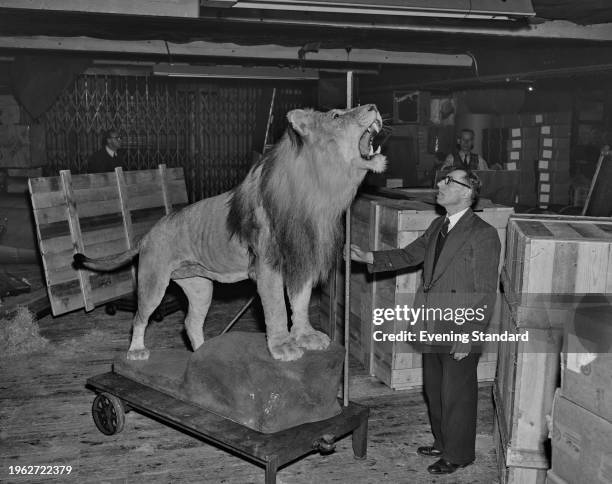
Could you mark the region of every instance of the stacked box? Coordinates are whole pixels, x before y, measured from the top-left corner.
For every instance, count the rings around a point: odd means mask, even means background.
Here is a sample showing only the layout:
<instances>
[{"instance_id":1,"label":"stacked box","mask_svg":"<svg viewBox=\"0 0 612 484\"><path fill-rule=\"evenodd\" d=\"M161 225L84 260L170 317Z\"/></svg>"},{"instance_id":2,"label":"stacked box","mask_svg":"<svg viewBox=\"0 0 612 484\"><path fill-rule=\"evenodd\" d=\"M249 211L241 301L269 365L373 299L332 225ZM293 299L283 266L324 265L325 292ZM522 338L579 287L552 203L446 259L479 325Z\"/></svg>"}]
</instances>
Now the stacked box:
<instances>
[{"instance_id":1,"label":"stacked box","mask_svg":"<svg viewBox=\"0 0 612 484\"><path fill-rule=\"evenodd\" d=\"M569 157L570 149L571 124L545 124L540 127L540 147L538 161L538 201L541 208L547 208L549 204L558 204L565 205L569 204L570 194L570 161Z\"/></svg>"},{"instance_id":2,"label":"stacked box","mask_svg":"<svg viewBox=\"0 0 612 484\"><path fill-rule=\"evenodd\" d=\"M612 453L612 423L565 398L562 390L555 395L552 417L552 467L548 472L551 482L576 483L603 483L610 482L611 475L610 457Z\"/></svg>"},{"instance_id":3,"label":"stacked box","mask_svg":"<svg viewBox=\"0 0 612 484\"><path fill-rule=\"evenodd\" d=\"M518 192L518 200L521 204L530 205L535 205L536 200L535 193L535 163L538 157L539 145L539 138L538 127L526 126L525 120L517 114L518 118L513 120L519 123L519 127L512 127L508 128L510 138L507 143L507 154L508 162L505 167L506 169L519 171L519 176L520 180Z\"/></svg>"},{"instance_id":4,"label":"stacked box","mask_svg":"<svg viewBox=\"0 0 612 484\"><path fill-rule=\"evenodd\" d=\"M520 204L546 208L551 204L568 204L570 191L569 168L569 157L571 122L571 112L552 112L546 113L500 115L495 122L497 127L485 131L484 136L485 142L483 152L488 155L487 161L495 162L500 161L506 170L520 171L520 181L518 199ZM498 153L504 153L499 156L491 156Z\"/></svg>"},{"instance_id":5,"label":"stacked box","mask_svg":"<svg viewBox=\"0 0 612 484\"><path fill-rule=\"evenodd\" d=\"M583 301L577 308L574 317L564 329L564 349L562 357L561 387L555 396L553 407L552 436L552 466L548 476L559 482L609 482L612 475L608 457L612 454L612 376L612 354L610 350L612 343L612 306L609 295L602 295L596 299Z\"/></svg>"},{"instance_id":6,"label":"stacked box","mask_svg":"<svg viewBox=\"0 0 612 484\"><path fill-rule=\"evenodd\" d=\"M610 341L587 327L587 317L577 318L576 307L584 307L591 321L604 323L604 334L610 334L611 309L603 313L584 302L608 300L612 289L612 222L605 218L537 215L513 215L508 221L506 250L502 279L504 294L501 323L502 329L529 334L529 341L499 345L497 376L494 392L497 429L495 436L499 453L502 482L539 482L549 466L547 417L553 412L553 400L561 367L560 348L568 321L574 322L578 335L597 335L593 340L607 349ZM599 357L588 361L588 369L567 357L566 367L573 367L573 374L564 369L562 386L578 405L588 405L602 415L609 416L611 407L608 391L611 384L610 361ZM574 344L571 348L574 353L586 354ZM571 479L568 482L592 482L597 481ZM578 375L577 369L585 375Z\"/></svg>"}]
</instances>

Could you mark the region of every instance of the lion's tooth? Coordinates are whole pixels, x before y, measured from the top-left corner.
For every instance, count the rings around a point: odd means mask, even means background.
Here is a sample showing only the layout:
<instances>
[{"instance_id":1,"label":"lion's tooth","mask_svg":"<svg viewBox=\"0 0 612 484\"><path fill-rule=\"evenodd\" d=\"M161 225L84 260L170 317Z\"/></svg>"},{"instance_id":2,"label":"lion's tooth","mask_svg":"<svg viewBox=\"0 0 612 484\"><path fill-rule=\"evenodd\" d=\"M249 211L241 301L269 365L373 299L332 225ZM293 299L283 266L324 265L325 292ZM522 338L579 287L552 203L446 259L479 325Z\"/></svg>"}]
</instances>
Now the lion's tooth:
<instances>
[{"instance_id":1,"label":"lion's tooth","mask_svg":"<svg viewBox=\"0 0 612 484\"><path fill-rule=\"evenodd\" d=\"M377 149L374 153L376 154L380 154L381 152L381 146L379 145Z\"/></svg>"},{"instance_id":2,"label":"lion's tooth","mask_svg":"<svg viewBox=\"0 0 612 484\"><path fill-rule=\"evenodd\" d=\"M374 152L373 147L370 143L369 150L369 156L375 155L374 154Z\"/></svg>"}]
</instances>

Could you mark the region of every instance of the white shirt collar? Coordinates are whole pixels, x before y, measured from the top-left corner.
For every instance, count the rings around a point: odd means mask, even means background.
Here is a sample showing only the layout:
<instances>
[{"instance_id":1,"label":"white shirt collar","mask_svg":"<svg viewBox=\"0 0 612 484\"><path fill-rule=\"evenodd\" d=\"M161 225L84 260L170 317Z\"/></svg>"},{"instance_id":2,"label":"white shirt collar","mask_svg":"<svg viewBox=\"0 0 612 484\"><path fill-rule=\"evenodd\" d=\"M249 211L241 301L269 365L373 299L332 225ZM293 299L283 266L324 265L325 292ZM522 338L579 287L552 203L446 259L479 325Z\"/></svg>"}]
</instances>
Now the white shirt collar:
<instances>
[{"instance_id":1,"label":"white shirt collar","mask_svg":"<svg viewBox=\"0 0 612 484\"><path fill-rule=\"evenodd\" d=\"M448 216L449 221L449 225L448 230L450 231L453 227L466 212L467 211L469 207L468 207L452 215Z\"/></svg>"},{"instance_id":2,"label":"white shirt collar","mask_svg":"<svg viewBox=\"0 0 612 484\"><path fill-rule=\"evenodd\" d=\"M108 154L113 158L116 156L116 151L114 151L107 146L105 146L105 148Z\"/></svg>"}]
</instances>

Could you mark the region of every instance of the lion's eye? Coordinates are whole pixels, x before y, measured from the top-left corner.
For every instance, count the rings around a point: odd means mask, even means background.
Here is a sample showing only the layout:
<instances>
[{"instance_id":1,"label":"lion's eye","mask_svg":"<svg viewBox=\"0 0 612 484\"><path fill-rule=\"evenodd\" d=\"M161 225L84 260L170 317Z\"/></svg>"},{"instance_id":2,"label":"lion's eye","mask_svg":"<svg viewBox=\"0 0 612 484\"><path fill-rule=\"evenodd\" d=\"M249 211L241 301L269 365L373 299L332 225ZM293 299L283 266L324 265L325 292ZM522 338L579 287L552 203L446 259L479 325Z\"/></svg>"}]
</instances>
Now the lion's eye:
<instances>
[{"instance_id":1,"label":"lion's eye","mask_svg":"<svg viewBox=\"0 0 612 484\"><path fill-rule=\"evenodd\" d=\"M336 113L333 113L332 117L334 118L332 119L335 119L340 117L340 114L338 112L334 112Z\"/></svg>"}]
</instances>

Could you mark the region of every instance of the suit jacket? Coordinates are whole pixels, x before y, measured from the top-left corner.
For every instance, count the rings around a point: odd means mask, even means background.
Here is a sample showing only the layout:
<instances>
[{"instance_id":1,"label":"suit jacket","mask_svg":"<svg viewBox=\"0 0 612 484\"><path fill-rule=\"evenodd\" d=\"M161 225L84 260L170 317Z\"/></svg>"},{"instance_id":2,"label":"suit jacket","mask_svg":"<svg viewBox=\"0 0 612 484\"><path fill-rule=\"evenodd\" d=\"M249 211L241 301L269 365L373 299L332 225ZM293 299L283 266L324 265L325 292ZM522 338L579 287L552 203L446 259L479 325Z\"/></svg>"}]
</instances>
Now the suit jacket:
<instances>
[{"instance_id":1,"label":"suit jacket","mask_svg":"<svg viewBox=\"0 0 612 484\"><path fill-rule=\"evenodd\" d=\"M123 166L123 162L122 157L118 151L116 156L112 158L104 147L92 154L88 160L87 173L97 173L112 172L118 166Z\"/></svg>"},{"instance_id":2,"label":"suit jacket","mask_svg":"<svg viewBox=\"0 0 612 484\"><path fill-rule=\"evenodd\" d=\"M496 229L468 209L449 232L434 269L435 248L444 217L440 217L433 221L422 236L404 248L374 252L374 260L369 269L373 272L390 271L423 264L422 282L415 296L414 308L422 307L429 309L427 318L423 318L409 329L415 331L426 330L430 333L447 333L451 331L463 333L485 329L490 319L495 302L498 285L498 269L501 246Z\"/></svg>"}]
</instances>

